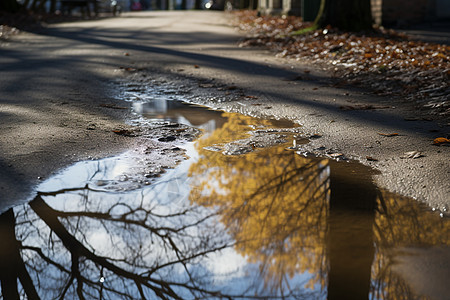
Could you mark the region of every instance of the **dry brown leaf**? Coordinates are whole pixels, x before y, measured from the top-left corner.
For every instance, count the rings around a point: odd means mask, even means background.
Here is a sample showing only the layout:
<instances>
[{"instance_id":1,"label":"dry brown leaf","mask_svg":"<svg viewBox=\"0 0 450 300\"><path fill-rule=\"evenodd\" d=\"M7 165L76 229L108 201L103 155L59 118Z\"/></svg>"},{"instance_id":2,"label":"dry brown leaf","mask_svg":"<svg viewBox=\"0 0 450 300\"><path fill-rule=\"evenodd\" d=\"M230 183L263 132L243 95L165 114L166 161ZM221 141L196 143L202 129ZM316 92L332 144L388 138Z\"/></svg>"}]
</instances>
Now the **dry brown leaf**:
<instances>
[{"instance_id":1,"label":"dry brown leaf","mask_svg":"<svg viewBox=\"0 0 450 300\"><path fill-rule=\"evenodd\" d=\"M379 160L370 156L366 156L366 159L369 161L374 161L375 162Z\"/></svg>"},{"instance_id":2,"label":"dry brown leaf","mask_svg":"<svg viewBox=\"0 0 450 300\"><path fill-rule=\"evenodd\" d=\"M450 140L446 138L442 137L440 137L433 140L433 145L439 145L439 146L441 145L450 143Z\"/></svg>"},{"instance_id":3,"label":"dry brown leaf","mask_svg":"<svg viewBox=\"0 0 450 300\"><path fill-rule=\"evenodd\" d=\"M380 135L388 137L399 136L399 134L397 133L387 133L389 134L381 133L377 133Z\"/></svg>"},{"instance_id":4,"label":"dry brown leaf","mask_svg":"<svg viewBox=\"0 0 450 300\"><path fill-rule=\"evenodd\" d=\"M117 130L113 130L113 132L119 135L127 136L129 137L133 137L137 136L136 132L131 130L123 129L115 129Z\"/></svg>"}]
</instances>

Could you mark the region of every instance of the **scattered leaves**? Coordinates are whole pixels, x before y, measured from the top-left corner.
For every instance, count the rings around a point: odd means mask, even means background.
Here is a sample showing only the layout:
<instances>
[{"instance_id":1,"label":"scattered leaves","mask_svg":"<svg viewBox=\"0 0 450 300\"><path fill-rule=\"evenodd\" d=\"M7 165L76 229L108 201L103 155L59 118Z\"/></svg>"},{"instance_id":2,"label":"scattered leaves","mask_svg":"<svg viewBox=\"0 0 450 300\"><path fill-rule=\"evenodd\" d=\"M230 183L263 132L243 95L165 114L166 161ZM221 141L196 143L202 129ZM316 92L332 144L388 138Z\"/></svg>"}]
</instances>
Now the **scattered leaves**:
<instances>
[{"instance_id":1,"label":"scattered leaves","mask_svg":"<svg viewBox=\"0 0 450 300\"><path fill-rule=\"evenodd\" d=\"M440 137L433 140L433 145L437 145L439 146L445 144L450 144L450 140L446 138L442 137Z\"/></svg>"},{"instance_id":2,"label":"scattered leaves","mask_svg":"<svg viewBox=\"0 0 450 300\"><path fill-rule=\"evenodd\" d=\"M332 28L312 30L301 34L292 34L303 29L310 27L311 23L303 22L301 18L293 16L282 17L276 16L258 16L256 11L240 11L235 13L238 20L237 25L241 30L246 32L248 37L240 43L240 47L253 46L261 46L274 50L278 57L286 57L300 61L304 61L328 65L336 78L340 78L340 85L354 84L370 88L377 94L388 96L401 96L405 99L419 104L433 113L446 117L450 117L450 102L448 101L450 76L450 45L427 43L410 39L405 35L392 30L379 29L372 33L359 33L345 32Z\"/></svg>"}]
</instances>

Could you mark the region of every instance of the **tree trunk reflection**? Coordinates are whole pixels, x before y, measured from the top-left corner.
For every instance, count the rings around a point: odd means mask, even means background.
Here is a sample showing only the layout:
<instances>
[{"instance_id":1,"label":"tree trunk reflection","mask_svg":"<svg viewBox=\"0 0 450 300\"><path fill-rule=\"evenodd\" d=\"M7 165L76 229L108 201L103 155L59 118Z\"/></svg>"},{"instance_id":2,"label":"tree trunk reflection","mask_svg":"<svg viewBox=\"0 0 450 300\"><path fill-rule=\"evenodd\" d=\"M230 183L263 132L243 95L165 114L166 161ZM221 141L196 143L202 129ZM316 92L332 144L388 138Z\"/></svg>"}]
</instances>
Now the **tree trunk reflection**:
<instances>
[{"instance_id":1,"label":"tree trunk reflection","mask_svg":"<svg viewBox=\"0 0 450 300\"><path fill-rule=\"evenodd\" d=\"M370 294L371 269L375 251L374 246L373 229L377 199L377 191L370 178L364 178L367 171L353 174L347 170L349 166L335 166L331 172L331 188L330 209L328 223L328 241L327 245L330 268L328 278L328 299L368 299Z\"/></svg>"}]
</instances>

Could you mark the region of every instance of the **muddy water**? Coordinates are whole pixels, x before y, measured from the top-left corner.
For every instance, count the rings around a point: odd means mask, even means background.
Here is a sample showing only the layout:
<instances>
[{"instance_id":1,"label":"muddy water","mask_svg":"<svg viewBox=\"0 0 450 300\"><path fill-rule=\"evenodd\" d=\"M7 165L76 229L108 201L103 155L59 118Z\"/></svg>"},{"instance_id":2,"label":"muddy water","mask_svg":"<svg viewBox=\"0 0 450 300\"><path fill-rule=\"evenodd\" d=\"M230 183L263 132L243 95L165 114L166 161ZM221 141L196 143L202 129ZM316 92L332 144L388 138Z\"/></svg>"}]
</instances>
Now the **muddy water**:
<instances>
[{"instance_id":1,"label":"muddy water","mask_svg":"<svg viewBox=\"0 0 450 300\"><path fill-rule=\"evenodd\" d=\"M173 101L136 103L133 110L148 121L171 121L201 128L205 133L195 142L181 144L189 158L146 185L135 185L128 175L133 160L127 156L78 163L40 186L40 194L30 203L8 211L0 217L1 292L4 298L26 295L30 298L53 299L187 299L249 298L279 299L410 299L420 297L420 291L403 278L395 267L399 256L409 249L449 248L450 222L412 200L378 189L371 181L372 170L355 163L304 157L291 148L292 142L302 143L298 129L284 129L289 124L280 121L260 120L240 115L207 110Z\"/></svg>"}]
</instances>

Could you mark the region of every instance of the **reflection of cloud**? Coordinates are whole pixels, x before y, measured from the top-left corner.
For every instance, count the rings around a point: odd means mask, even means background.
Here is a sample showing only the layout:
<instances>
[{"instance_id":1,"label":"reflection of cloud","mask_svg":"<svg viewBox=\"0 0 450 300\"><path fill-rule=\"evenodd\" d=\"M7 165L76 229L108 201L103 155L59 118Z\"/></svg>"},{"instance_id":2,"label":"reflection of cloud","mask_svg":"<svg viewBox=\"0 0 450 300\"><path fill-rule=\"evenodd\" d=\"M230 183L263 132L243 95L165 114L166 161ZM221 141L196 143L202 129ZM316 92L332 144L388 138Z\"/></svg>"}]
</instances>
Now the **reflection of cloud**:
<instances>
[{"instance_id":1,"label":"reflection of cloud","mask_svg":"<svg viewBox=\"0 0 450 300\"><path fill-rule=\"evenodd\" d=\"M65 169L55 176L48 179L39 185L37 189L40 192L53 192L65 189L78 188L83 188L89 181L106 180L104 181L118 179L118 177L131 169L137 164L130 153L126 152L120 156L92 161L85 161L77 163Z\"/></svg>"},{"instance_id":2,"label":"reflection of cloud","mask_svg":"<svg viewBox=\"0 0 450 300\"><path fill-rule=\"evenodd\" d=\"M111 249L118 246L119 245L113 245L112 241L112 237L107 233L105 229L100 227L89 232L89 231L85 234L88 234L87 239L88 243L92 246L95 251L104 254L106 253L110 255Z\"/></svg>"},{"instance_id":3,"label":"reflection of cloud","mask_svg":"<svg viewBox=\"0 0 450 300\"><path fill-rule=\"evenodd\" d=\"M245 257L237 253L234 249L230 248L226 248L226 249L210 254L204 262L205 268L212 273L213 277L222 278L222 280L231 280L231 279L244 276L244 270L248 263ZM227 275L226 277L223 275Z\"/></svg>"}]
</instances>

